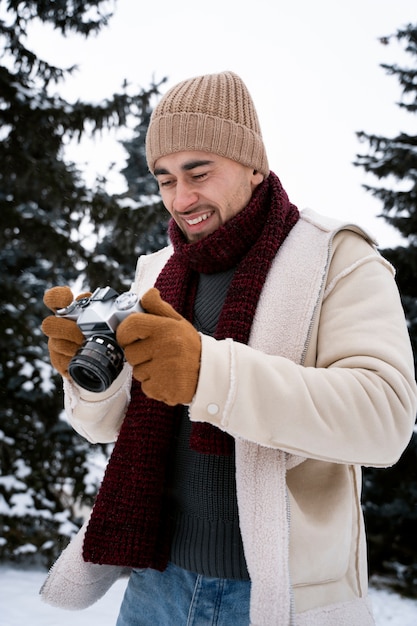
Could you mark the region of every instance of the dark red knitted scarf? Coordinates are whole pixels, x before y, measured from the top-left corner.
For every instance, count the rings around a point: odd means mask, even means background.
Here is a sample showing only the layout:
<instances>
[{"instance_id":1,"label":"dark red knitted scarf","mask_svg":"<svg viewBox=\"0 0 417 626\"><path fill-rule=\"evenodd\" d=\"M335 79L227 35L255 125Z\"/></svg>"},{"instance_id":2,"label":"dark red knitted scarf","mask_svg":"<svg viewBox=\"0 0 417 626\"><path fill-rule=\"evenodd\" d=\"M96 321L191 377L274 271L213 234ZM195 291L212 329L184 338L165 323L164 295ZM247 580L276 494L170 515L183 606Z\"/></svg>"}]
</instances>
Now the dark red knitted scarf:
<instances>
[{"instance_id":1,"label":"dark red knitted scarf","mask_svg":"<svg viewBox=\"0 0 417 626\"><path fill-rule=\"evenodd\" d=\"M165 569L170 551L170 517L164 492L170 472L175 434L182 406L172 407L148 398L144 395L138 382L133 379L131 401L120 433L107 467L103 482L97 497L84 542L84 560L96 563L120 565L139 568ZM171 221L169 231L174 251L158 278L155 286L160 290L161 296L186 318L192 322L195 296L199 273L217 273L236 267L222 310L215 335L217 339L231 338L247 344L258 300L269 269L278 249L299 217L298 209L291 204L277 176L272 173L257 187L247 207L209 236L196 243L188 243L175 223ZM233 438L209 424L193 423L190 444L193 449L202 453L217 454L230 454L233 450Z\"/></svg>"}]
</instances>

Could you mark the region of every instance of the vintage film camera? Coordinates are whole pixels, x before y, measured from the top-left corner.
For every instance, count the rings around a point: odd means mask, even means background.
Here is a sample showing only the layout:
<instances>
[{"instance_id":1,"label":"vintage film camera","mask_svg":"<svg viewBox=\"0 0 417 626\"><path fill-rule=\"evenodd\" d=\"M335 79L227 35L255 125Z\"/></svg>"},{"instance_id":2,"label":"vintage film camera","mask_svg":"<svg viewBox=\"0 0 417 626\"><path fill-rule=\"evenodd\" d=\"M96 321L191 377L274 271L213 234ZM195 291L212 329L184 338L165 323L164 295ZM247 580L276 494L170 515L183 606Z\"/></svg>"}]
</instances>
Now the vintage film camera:
<instances>
[{"instance_id":1,"label":"vintage film camera","mask_svg":"<svg viewBox=\"0 0 417 626\"><path fill-rule=\"evenodd\" d=\"M74 301L67 307L56 311L57 316L76 321L86 340L77 353L70 362L68 370L71 377L80 387L92 392L101 392L106 390L121 372L124 361L124 352L115 340L115 332L120 322L133 312L144 312L140 304L138 295L133 292L126 292L119 294L111 287L97 288L91 296Z\"/></svg>"}]
</instances>

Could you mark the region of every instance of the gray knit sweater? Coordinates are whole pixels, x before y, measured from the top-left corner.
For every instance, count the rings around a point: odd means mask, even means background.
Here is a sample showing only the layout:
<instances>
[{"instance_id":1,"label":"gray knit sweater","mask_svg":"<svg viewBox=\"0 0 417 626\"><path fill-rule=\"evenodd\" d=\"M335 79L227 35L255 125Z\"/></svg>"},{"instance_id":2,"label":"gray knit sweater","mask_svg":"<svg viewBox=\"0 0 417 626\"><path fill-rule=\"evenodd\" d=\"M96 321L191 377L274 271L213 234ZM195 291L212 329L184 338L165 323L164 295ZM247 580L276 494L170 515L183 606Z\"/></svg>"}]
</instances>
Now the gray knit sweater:
<instances>
[{"instance_id":1,"label":"gray knit sweater","mask_svg":"<svg viewBox=\"0 0 417 626\"><path fill-rule=\"evenodd\" d=\"M206 455L193 451L189 445L191 426L187 409L184 409L178 434L170 492L172 503L174 530L171 552L171 561L182 568L211 577L239 579L249 579L239 527L235 474L235 455L227 456ZM227 291L234 272L233 270L211 275L201 274L195 301L194 324L198 331L208 335L214 334Z\"/></svg>"}]
</instances>

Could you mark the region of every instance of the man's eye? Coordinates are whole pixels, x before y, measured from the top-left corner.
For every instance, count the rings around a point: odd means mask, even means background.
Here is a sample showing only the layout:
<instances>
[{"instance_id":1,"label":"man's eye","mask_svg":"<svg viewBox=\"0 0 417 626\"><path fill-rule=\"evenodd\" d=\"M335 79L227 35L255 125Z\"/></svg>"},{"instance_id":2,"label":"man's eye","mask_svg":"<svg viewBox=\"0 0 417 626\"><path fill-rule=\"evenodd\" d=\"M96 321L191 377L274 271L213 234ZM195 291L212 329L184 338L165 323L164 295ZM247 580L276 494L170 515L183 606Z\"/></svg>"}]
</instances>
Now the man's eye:
<instances>
[{"instance_id":1,"label":"man's eye","mask_svg":"<svg viewBox=\"0 0 417 626\"><path fill-rule=\"evenodd\" d=\"M158 181L159 186L160 188L165 187L165 188L168 187L173 184L173 181L171 180L165 180L161 181Z\"/></svg>"}]
</instances>

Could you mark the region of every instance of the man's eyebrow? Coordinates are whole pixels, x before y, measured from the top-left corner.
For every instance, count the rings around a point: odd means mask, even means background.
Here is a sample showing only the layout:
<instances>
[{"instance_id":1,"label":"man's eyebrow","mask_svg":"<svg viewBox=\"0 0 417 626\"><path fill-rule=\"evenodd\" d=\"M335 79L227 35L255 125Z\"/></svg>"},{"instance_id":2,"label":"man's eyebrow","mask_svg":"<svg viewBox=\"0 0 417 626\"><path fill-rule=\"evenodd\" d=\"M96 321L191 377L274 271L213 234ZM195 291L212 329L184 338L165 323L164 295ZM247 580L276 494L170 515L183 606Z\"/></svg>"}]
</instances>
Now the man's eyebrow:
<instances>
[{"instance_id":1,"label":"man's eyebrow","mask_svg":"<svg viewBox=\"0 0 417 626\"><path fill-rule=\"evenodd\" d=\"M195 160L184 163L180 168L184 171L188 171L201 166L209 165L213 163L213 161L208 159L207 160L203 160L199 159L201 160Z\"/></svg>"},{"instance_id":2,"label":"man's eyebrow","mask_svg":"<svg viewBox=\"0 0 417 626\"><path fill-rule=\"evenodd\" d=\"M199 159L199 160L188 161L181 166L182 171L189 171L198 167L212 164L214 161L208 159L204 160ZM163 175L167 175L171 173L165 168L161 167L154 170L154 176Z\"/></svg>"},{"instance_id":3,"label":"man's eyebrow","mask_svg":"<svg viewBox=\"0 0 417 626\"><path fill-rule=\"evenodd\" d=\"M154 172L154 176L163 175L169 174L169 171L167 169L163 168L155 168Z\"/></svg>"}]
</instances>

